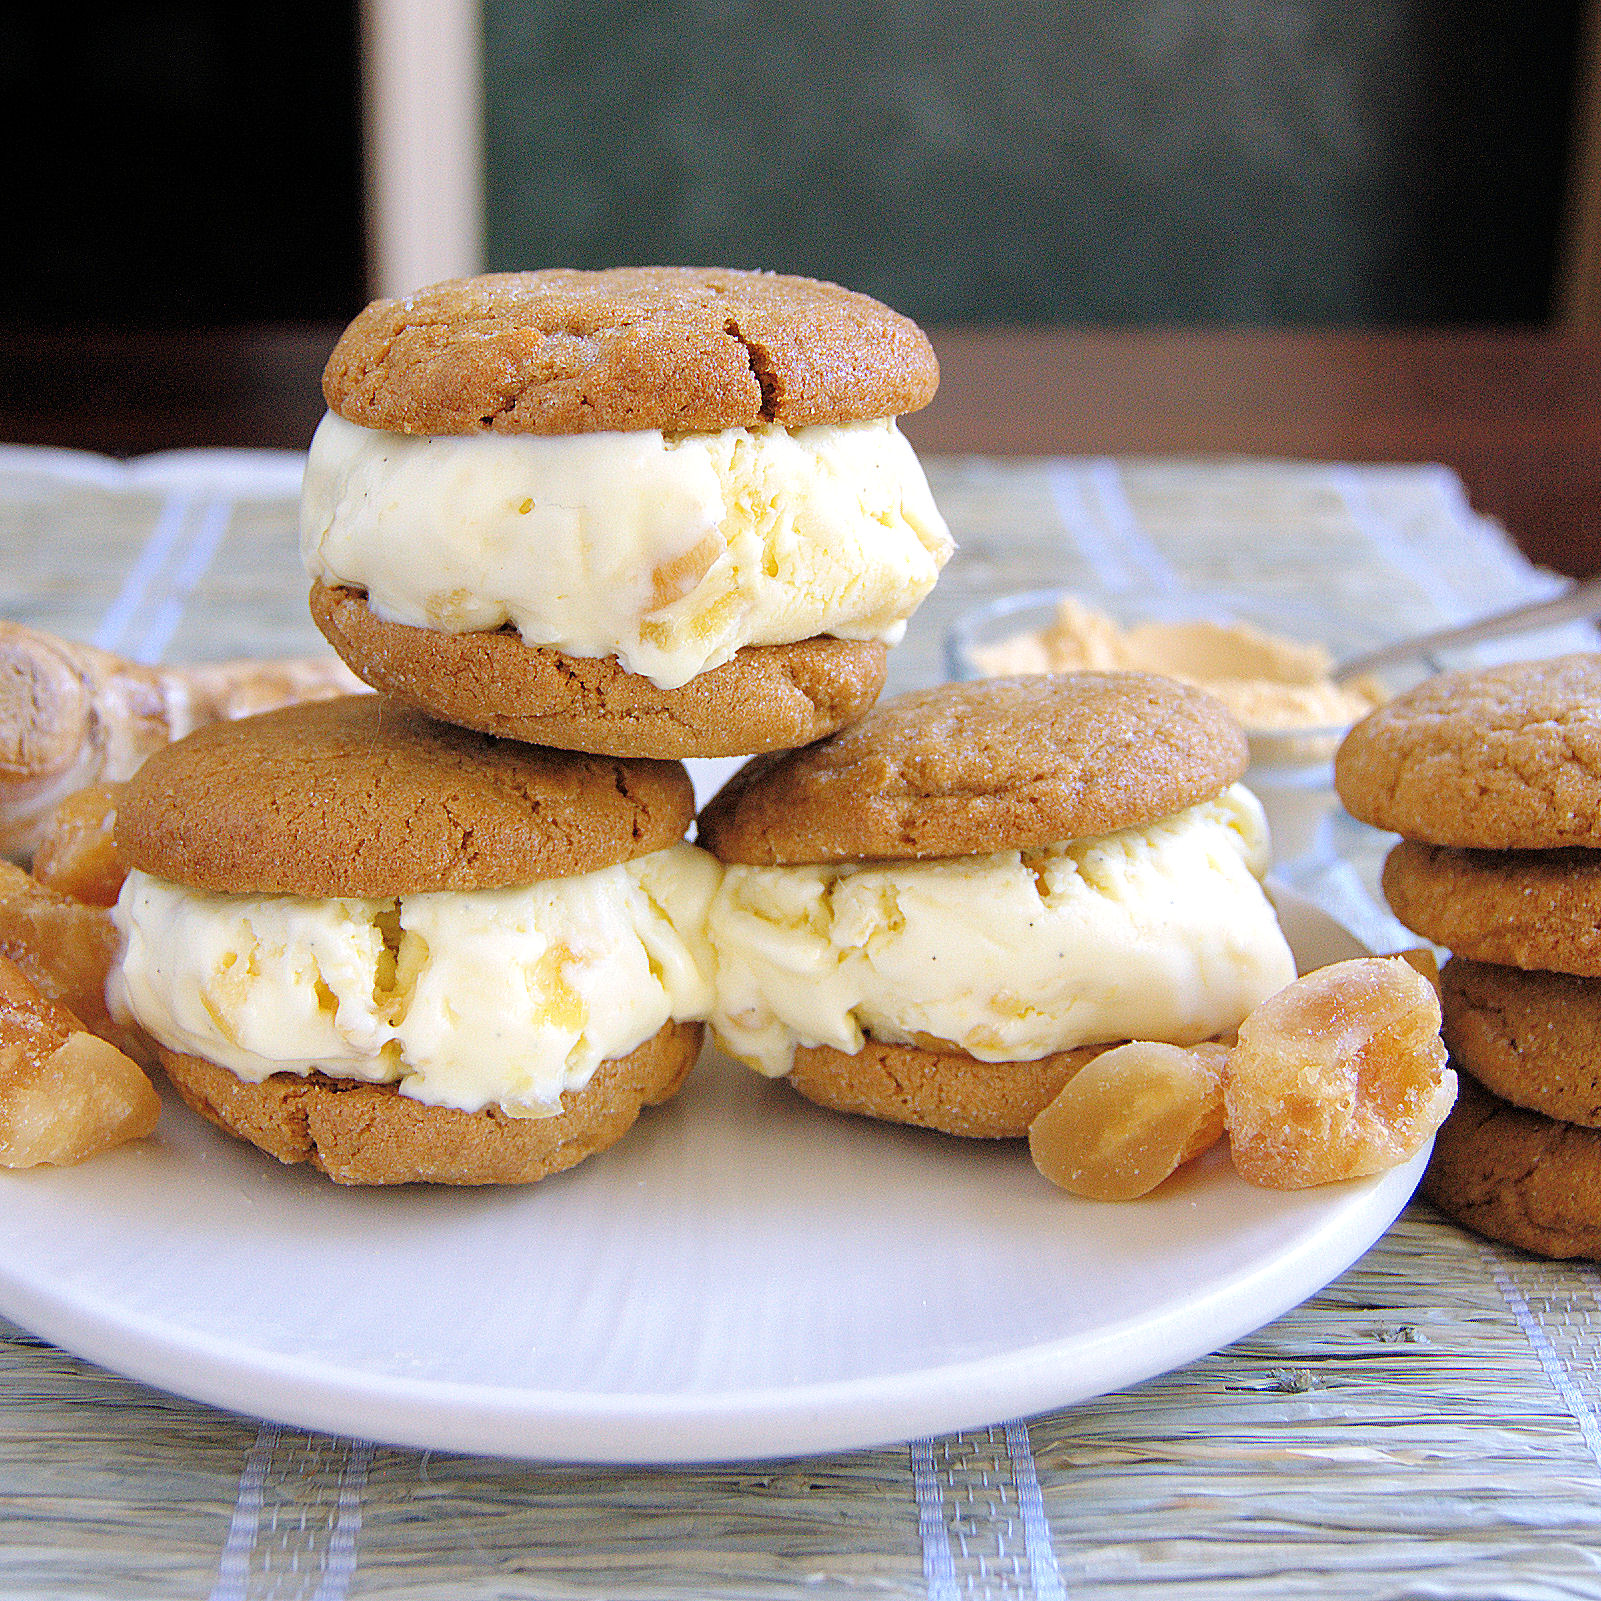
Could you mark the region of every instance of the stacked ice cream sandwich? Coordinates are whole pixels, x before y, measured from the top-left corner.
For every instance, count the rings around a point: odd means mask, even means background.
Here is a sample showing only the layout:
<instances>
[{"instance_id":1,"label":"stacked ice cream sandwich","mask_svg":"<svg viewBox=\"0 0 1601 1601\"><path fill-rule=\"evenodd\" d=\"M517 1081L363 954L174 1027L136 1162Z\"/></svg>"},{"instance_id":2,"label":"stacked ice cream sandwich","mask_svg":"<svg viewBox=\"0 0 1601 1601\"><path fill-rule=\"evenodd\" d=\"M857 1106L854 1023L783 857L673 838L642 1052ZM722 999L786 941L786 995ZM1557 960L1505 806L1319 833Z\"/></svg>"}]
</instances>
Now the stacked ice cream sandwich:
<instances>
[{"instance_id":1,"label":"stacked ice cream sandwich","mask_svg":"<svg viewBox=\"0 0 1601 1601\"><path fill-rule=\"evenodd\" d=\"M1337 755L1336 783L1346 807L1359 819L1404 836L1385 862L1383 891L1401 922L1453 954L1441 973L1443 1033L1460 1077L1459 1101L1440 1131L1423 1189L1444 1211L1479 1232L1549 1257L1601 1256L1601 656L1575 655L1434 678L1356 725Z\"/></svg>"},{"instance_id":2,"label":"stacked ice cream sandwich","mask_svg":"<svg viewBox=\"0 0 1601 1601\"><path fill-rule=\"evenodd\" d=\"M895 415L926 405L939 379L933 352L916 325L866 297L826 284L776 275L661 268L492 275L369 306L337 344L324 381L331 410L312 443L305 481L302 543L316 620L340 654L373 687L462 726L566 749L656 757L725 756L802 745L860 717L882 689L886 655L951 553L950 538Z\"/></svg>"},{"instance_id":3,"label":"stacked ice cream sandwich","mask_svg":"<svg viewBox=\"0 0 1601 1601\"><path fill-rule=\"evenodd\" d=\"M368 307L335 348L304 486L302 542L314 617L348 664L379 693L207 730L151 760L124 798L118 836L134 869L117 910L126 941L117 1004L157 1038L168 1073L194 1107L285 1161L307 1161L345 1183L538 1179L607 1145L683 1080L708 1020L730 1052L830 1108L981 1137L1020 1137L1083 1062L1129 1038L1184 1046L1227 1035L1295 970L1261 883L1268 846L1238 724L1210 696L1146 674L1090 674L943 686L875 708L886 656L951 551L950 540L894 415L927 402L938 375L916 326L862 295L775 275L659 269L495 275ZM685 756L753 756L702 814L694 847Z\"/></svg>"}]
</instances>

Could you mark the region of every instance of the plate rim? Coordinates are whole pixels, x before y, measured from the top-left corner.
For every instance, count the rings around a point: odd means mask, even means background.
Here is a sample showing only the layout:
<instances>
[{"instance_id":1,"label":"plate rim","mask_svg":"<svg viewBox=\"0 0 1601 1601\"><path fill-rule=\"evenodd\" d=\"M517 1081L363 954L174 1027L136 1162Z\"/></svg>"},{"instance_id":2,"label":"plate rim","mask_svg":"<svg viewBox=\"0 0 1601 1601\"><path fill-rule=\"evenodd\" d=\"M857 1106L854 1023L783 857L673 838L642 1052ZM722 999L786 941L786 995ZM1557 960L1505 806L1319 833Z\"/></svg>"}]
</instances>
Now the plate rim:
<instances>
[{"instance_id":1,"label":"plate rim","mask_svg":"<svg viewBox=\"0 0 1601 1601\"><path fill-rule=\"evenodd\" d=\"M135 1312L115 1321L66 1296L40 1292L0 1265L0 1310L23 1328L114 1373L228 1412L311 1430L417 1449L442 1449L522 1460L619 1465L658 1465L767 1460L890 1446L918 1437L956 1432L1080 1404L1184 1366L1271 1322L1331 1282L1370 1248L1409 1200L1429 1154L1427 1148L1405 1165L1373 1179L1346 1181L1350 1204L1323 1218L1288 1251L1142 1317L1007 1352L893 1375L771 1389L614 1398L363 1373L311 1358L294 1358L188 1332ZM1191 1337L1168 1346L1154 1368L1139 1336L1183 1320ZM639 1431L671 1428L672 1436L642 1443ZM1048 1380L1070 1368L1073 1380L1053 1386ZM241 1390L249 1390L256 1406L242 1405ZM1326 1255L1330 1234L1343 1243Z\"/></svg>"}]
</instances>

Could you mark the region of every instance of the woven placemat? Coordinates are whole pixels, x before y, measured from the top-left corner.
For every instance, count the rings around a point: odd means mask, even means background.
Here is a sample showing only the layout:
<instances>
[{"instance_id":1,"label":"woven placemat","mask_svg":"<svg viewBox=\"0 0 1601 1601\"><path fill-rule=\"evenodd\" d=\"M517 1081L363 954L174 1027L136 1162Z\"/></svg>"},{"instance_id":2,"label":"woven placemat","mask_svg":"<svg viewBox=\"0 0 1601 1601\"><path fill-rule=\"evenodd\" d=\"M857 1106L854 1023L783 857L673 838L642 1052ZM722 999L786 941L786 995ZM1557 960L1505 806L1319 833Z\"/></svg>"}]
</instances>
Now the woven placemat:
<instances>
[{"instance_id":1,"label":"woven placemat","mask_svg":"<svg viewBox=\"0 0 1601 1601\"><path fill-rule=\"evenodd\" d=\"M1597 1373L1601 1280L1592 1264L1548 1264L1474 1240L1416 1203L1362 1260L1311 1301L1227 1349L1132 1389L1049 1416L874 1451L762 1465L670 1470L536 1465L388 1448L237 1418L114 1377L0 1323L0 1594L31 1597L229 1597L229 1601L529 1597L1188 1597L1579 1597L1601 1593L1601 1397ZM1338 653L1556 589L1478 517L1442 469L1253 463L965 460L932 462L929 476L962 547L893 659L892 688L943 677L943 632L961 610L997 594L1055 584L1107 596L1234 593L1312 623ZM198 452L124 465L63 453L0 448L0 604L7 615L146 660L318 651L294 553L297 457ZM1371 893L1384 838L1331 812L1292 880L1373 943L1400 943Z\"/></svg>"}]
</instances>

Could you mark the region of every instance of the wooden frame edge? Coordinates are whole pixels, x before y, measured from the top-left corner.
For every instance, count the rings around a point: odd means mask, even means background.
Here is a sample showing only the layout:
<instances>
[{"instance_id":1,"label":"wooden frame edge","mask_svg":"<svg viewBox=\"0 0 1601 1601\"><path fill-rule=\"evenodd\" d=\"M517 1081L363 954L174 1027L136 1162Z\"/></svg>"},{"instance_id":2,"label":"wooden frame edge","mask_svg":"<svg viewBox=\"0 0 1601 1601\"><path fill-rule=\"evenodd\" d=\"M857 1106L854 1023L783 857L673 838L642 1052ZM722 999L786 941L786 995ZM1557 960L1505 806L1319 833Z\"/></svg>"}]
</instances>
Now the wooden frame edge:
<instances>
[{"instance_id":1,"label":"wooden frame edge","mask_svg":"<svg viewBox=\"0 0 1601 1601\"><path fill-rule=\"evenodd\" d=\"M484 250L482 27L481 0L361 0L364 160L368 214L368 287L373 296L402 296L428 283L482 271Z\"/></svg>"}]
</instances>

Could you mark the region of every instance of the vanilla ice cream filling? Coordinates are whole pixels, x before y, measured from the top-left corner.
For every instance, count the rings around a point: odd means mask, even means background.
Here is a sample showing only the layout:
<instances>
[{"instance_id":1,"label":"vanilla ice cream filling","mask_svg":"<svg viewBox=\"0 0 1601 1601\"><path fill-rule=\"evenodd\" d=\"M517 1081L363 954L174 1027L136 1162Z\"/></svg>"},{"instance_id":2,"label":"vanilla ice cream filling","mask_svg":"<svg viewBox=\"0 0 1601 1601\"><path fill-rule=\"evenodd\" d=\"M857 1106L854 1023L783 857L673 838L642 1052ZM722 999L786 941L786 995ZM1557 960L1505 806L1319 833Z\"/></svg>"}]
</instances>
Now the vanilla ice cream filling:
<instances>
[{"instance_id":1,"label":"vanilla ice cream filling","mask_svg":"<svg viewBox=\"0 0 1601 1601\"><path fill-rule=\"evenodd\" d=\"M429 1104L472 1112L492 1104L526 1118L555 1115L564 1091L583 1089L602 1062L631 1052L670 1022L705 1018L712 1003L712 957L704 937L705 916L719 877L718 864L698 848L683 844L598 871L506 889L411 894L389 899L333 899L215 894L191 890L141 872L130 873L114 913L126 947L107 988L113 1014L137 1020L161 1045L220 1064L251 1083L280 1071L398 1084L401 1093Z\"/></svg>"},{"instance_id":2,"label":"vanilla ice cream filling","mask_svg":"<svg viewBox=\"0 0 1601 1601\"><path fill-rule=\"evenodd\" d=\"M1248 790L1238 786L1165 820L1100 837L973 857L786 867L728 866L707 924L719 969L712 1025L727 1050L771 1076L787 1073L798 1045L827 1045L853 1055L868 1037L888 1043L954 1046L985 1061L1029 1060L1077 1046L1132 1039L1190 1044L1235 1028L1256 1005L1295 978L1294 960L1260 883L1268 862L1267 830L1260 805Z\"/></svg>"},{"instance_id":3,"label":"vanilla ice cream filling","mask_svg":"<svg viewBox=\"0 0 1601 1601\"><path fill-rule=\"evenodd\" d=\"M388 621L456 633L515 627L525 642L581 657L616 656L625 668L670 689L729 659L744 646L788 643L821 635L896 643L954 547L914 453L891 419L792 429L774 425L674 436L657 432L419 437L366 429L329 413L314 436L303 482L301 552L311 578L365 590L373 613Z\"/></svg>"}]
</instances>

